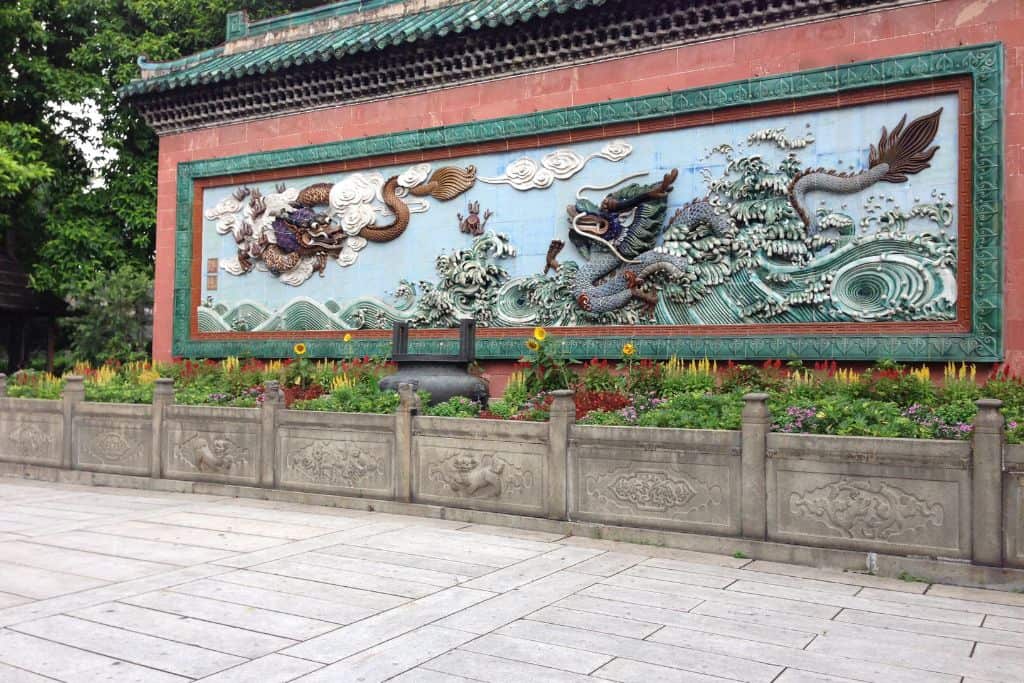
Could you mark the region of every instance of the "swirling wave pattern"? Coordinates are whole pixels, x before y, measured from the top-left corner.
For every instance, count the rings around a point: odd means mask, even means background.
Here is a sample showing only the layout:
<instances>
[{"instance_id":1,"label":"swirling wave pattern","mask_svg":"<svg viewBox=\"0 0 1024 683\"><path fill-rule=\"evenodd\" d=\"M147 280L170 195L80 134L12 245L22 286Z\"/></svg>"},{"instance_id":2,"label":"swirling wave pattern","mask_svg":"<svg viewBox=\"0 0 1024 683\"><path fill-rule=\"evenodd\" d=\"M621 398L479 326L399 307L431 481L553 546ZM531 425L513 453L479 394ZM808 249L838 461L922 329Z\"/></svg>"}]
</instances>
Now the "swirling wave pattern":
<instances>
[{"instance_id":1,"label":"swirling wave pattern","mask_svg":"<svg viewBox=\"0 0 1024 683\"><path fill-rule=\"evenodd\" d=\"M929 313L944 301L951 306L956 300L956 281L952 270L915 254L867 257L853 262L839 269L834 275L830 292L831 302L835 307L855 320L870 321L898 318L913 319L924 313Z\"/></svg>"}]
</instances>

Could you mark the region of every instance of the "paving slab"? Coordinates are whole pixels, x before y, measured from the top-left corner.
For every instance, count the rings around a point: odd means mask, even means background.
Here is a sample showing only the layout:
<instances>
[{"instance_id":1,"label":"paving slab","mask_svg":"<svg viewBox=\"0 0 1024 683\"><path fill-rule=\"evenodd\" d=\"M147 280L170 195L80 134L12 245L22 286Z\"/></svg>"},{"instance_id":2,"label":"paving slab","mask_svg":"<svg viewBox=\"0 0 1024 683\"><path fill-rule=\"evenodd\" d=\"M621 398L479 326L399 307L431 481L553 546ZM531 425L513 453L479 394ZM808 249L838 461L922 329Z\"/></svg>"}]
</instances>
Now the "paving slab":
<instances>
[{"instance_id":1,"label":"paving slab","mask_svg":"<svg viewBox=\"0 0 1024 683\"><path fill-rule=\"evenodd\" d=\"M234 556L233 551L219 550L191 545L141 539L101 533L90 530L80 530L35 537L31 540L34 545L47 545L113 556L186 567Z\"/></svg>"},{"instance_id":2,"label":"paving slab","mask_svg":"<svg viewBox=\"0 0 1024 683\"><path fill-rule=\"evenodd\" d=\"M250 607L303 617L342 625L354 622L374 614L379 610L361 607L343 602L334 602L317 598L291 594L265 588L247 586L216 580L205 580L174 587L173 592ZM276 586L276 582L269 582L269 586Z\"/></svg>"},{"instance_id":3,"label":"paving slab","mask_svg":"<svg viewBox=\"0 0 1024 683\"><path fill-rule=\"evenodd\" d=\"M322 634L337 628L337 624L299 616L168 591L160 591L122 599L125 603L137 606L250 630L300 641Z\"/></svg>"},{"instance_id":4,"label":"paving slab","mask_svg":"<svg viewBox=\"0 0 1024 683\"><path fill-rule=\"evenodd\" d=\"M22 633L50 640L54 640L109 657L149 667L160 671L193 678L202 677L244 662L243 658L198 647L183 644L63 615L59 615L17 625L13 628Z\"/></svg>"},{"instance_id":5,"label":"paving slab","mask_svg":"<svg viewBox=\"0 0 1024 683\"><path fill-rule=\"evenodd\" d=\"M286 650L284 654L326 663L333 663L419 628L442 620L439 625L443 625L443 617L467 609L492 597L493 593L458 587L454 587L395 608L353 624L338 629L326 635L314 638Z\"/></svg>"},{"instance_id":6,"label":"paving slab","mask_svg":"<svg viewBox=\"0 0 1024 683\"><path fill-rule=\"evenodd\" d=\"M821 674L848 677L872 683L891 683L896 680L902 683L958 683L961 676L880 662L860 657L845 656L840 653L827 653L783 647L742 639L680 629L668 626L653 634L649 640L721 655L734 655L748 660L776 665L782 668L797 668Z\"/></svg>"},{"instance_id":7,"label":"paving slab","mask_svg":"<svg viewBox=\"0 0 1024 683\"><path fill-rule=\"evenodd\" d=\"M813 640L815 631L798 631L795 626L788 628L781 624L790 624L792 617L780 618L778 624L759 624L745 618L732 619L652 606L634 604L582 595L573 595L558 602L555 606L601 615L606 615L661 625L668 625L724 635L728 635L790 647L803 648ZM835 622L821 620L822 629Z\"/></svg>"},{"instance_id":8,"label":"paving slab","mask_svg":"<svg viewBox=\"0 0 1024 683\"><path fill-rule=\"evenodd\" d=\"M500 635L489 634L462 645L461 649L479 653L580 674L589 674L610 661L610 656Z\"/></svg>"},{"instance_id":9,"label":"paving slab","mask_svg":"<svg viewBox=\"0 0 1024 683\"><path fill-rule=\"evenodd\" d=\"M564 571L557 574L545 577L523 587L504 593L492 598L485 603L476 605L441 621L441 625L479 634L489 633L503 625L521 618L595 582L597 577Z\"/></svg>"},{"instance_id":10,"label":"paving slab","mask_svg":"<svg viewBox=\"0 0 1024 683\"><path fill-rule=\"evenodd\" d=\"M593 558L599 551L579 548L563 547L523 561L465 583L466 587L495 592L506 592L571 567L585 560Z\"/></svg>"},{"instance_id":11,"label":"paving slab","mask_svg":"<svg viewBox=\"0 0 1024 683\"><path fill-rule=\"evenodd\" d=\"M275 591L293 596L306 597L338 603L352 607L380 611L406 603L409 599L387 594L341 586L298 578L243 570L221 574L216 577L218 581L261 589L271 587Z\"/></svg>"},{"instance_id":12,"label":"paving slab","mask_svg":"<svg viewBox=\"0 0 1024 683\"><path fill-rule=\"evenodd\" d=\"M278 654L270 654L202 679L203 683L286 683L321 668L322 664Z\"/></svg>"},{"instance_id":13,"label":"paving slab","mask_svg":"<svg viewBox=\"0 0 1024 683\"><path fill-rule=\"evenodd\" d=\"M469 677L475 681L484 681L490 683L535 683L539 681L554 683L593 683L593 678L560 670L464 650L457 650L443 655L427 663L424 667L440 672Z\"/></svg>"},{"instance_id":14,"label":"paving slab","mask_svg":"<svg viewBox=\"0 0 1024 683\"><path fill-rule=\"evenodd\" d=\"M896 632L900 631L945 637L951 639L959 639L969 642L982 642L1005 645L1017 648L1024 648L1024 622L1020 632L1016 633L990 626L1000 620L996 617L987 617L983 627L974 627L899 616L845 609L834 618L837 624L845 622L882 628Z\"/></svg>"},{"instance_id":15,"label":"paving slab","mask_svg":"<svg viewBox=\"0 0 1024 683\"><path fill-rule=\"evenodd\" d=\"M735 680L755 683L773 680L784 668L739 656L721 655L686 647L602 633L575 628L536 622L517 621L500 629L499 634L584 650L619 657L626 657L645 662L708 675L718 675Z\"/></svg>"},{"instance_id":16,"label":"paving slab","mask_svg":"<svg viewBox=\"0 0 1024 683\"><path fill-rule=\"evenodd\" d=\"M175 525L136 521L96 527L95 531L121 536L146 540L161 541L236 552L246 552L258 550L286 543L284 539L211 530Z\"/></svg>"},{"instance_id":17,"label":"paving slab","mask_svg":"<svg viewBox=\"0 0 1024 683\"><path fill-rule=\"evenodd\" d=\"M318 553L333 555L346 558L368 560L383 564L388 564L429 570L454 576L463 581L493 572L496 568L469 562L459 562L412 554L343 544L321 548Z\"/></svg>"},{"instance_id":18,"label":"paving slab","mask_svg":"<svg viewBox=\"0 0 1024 683\"><path fill-rule=\"evenodd\" d=\"M13 542L0 544L0 556L6 562L55 571L63 572L110 582L126 581L172 570L174 565L138 559L130 559L84 551L62 548L31 542Z\"/></svg>"},{"instance_id":19,"label":"paving slab","mask_svg":"<svg viewBox=\"0 0 1024 683\"><path fill-rule=\"evenodd\" d=\"M85 590L105 585L106 581L84 576L6 562L0 562L0 592L11 594L25 598L38 599L47 598Z\"/></svg>"},{"instance_id":20,"label":"paving slab","mask_svg":"<svg viewBox=\"0 0 1024 683\"><path fill-rule=\"evenodd\" d=\"M306 683L336 683L340 681L357 681L361 683L375 683L388 680L422 663L445 653L474 638L474 634L433 626L425 626L355 654L300 679Z\"/></svg>"},{"instance_id":21,"label":"paving slab","mask_svg":"<svg viewBox=\"0 0 1024 683\"><path fill-rule=\"evenodd\" d=\"M655 623L601 614L597 614L555 606L548 606L531 613L526 617L530 620L629 637L643 639L658 630L662 625Z\"/></svg>"},{"instance_id":22,"label":"paving slab","mask_svg":"<svg viewBox=\"0 0 1024 683\"><path fill-rule=\"evenodd\" d=\"M275 561L255 566L254 571L263 573L307 580L410 598L420 598L436 592L443 588L436 585L416 582L403 578L383 576L365 571L352 571L333 566L331 560L317 561L306 561L300 556ZM267 583L273 583L273 578L268 576ZM337 564L342 564L340 557Z\"/></svg>"},{"instance_id":23,"label":"paving slab","mask_svg":"<svg viewBox=\"0 0 1024 683\"><path fill-rule=\"evenodd\" d=\"M121 603L111 603L74 612L71 616L102 624L196 646L209 650L250 658L256 658L295 644L296 641L253 631Z\"/></svg>"},{"instance_id":24,"label":"paving slab","mask_svg":"<svg viewBox=\"0 0 1024 683\"><path fill-rule=\"evenodd\" d=\"M0 681L175 682L395 681L403 683L529 682L555 681L823 683L916 683L1021 682L1024 669L1024 597L1013 593L935 585L673 549L446 520L259 500L35 482L0 482Z\"/></svg>"},{"instance_id":25,"label":"paving slab","mask_svg":"<svg viewBox=\"0 0 1024 683\"><path fill-rule=\"evenodd\" d=\"M882 577L856 572L843 572L832 570L760 560L755 560L743 568L751 572L781 575L857 586L872 587L902 592L923 593L928 588L929 584L920 582L904 581L896 578Z\"/></svg>"},{"instance_id":26,"label":"paving slab","mask_svg":"<svg viewBox=\"0 0 1024 683\"><path fill-rule=\"evenodd\" d=\"M624 658L616 658L593 674L603 679L625 683L721 683L729 679L676 669Z\"/></svg>"}]
</instances>

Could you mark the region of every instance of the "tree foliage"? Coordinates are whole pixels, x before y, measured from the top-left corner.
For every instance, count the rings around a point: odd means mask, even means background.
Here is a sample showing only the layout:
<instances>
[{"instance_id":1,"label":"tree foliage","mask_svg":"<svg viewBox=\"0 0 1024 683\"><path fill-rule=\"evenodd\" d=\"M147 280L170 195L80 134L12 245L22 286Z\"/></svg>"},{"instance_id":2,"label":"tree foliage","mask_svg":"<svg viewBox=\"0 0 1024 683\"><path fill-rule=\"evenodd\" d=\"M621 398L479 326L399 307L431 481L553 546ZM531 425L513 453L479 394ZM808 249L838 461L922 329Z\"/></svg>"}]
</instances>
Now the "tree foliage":
<instances>
[{"instance_id":1,"label":"tree foliage","mask_svg":"<svg viewBox=\"0 0 1024 683\"><path fill-rule=\"evenodd\" d=\"M149 314L152 304L152 290L150 276L130 264L125 264L109 273L95 272L90 279L80 281L79 289L70 302L71 316L63 321L71 333L73 353L79 358L95 362L102 362L108 359L130 360L148 355L149 335Z\"/></svg>"},{"instance_id":2,"label":"tree foliage","mask_svg":"<svg viewBox=\"0 0 1024 683\"><path fill-rule=\"evenodd\" d=\"M140 273L151 272L155 234L157 138L130 106L119 98L116 90L140 75L136 61L141 54L152 60L170 60L222 43L226 13L244 8L256 19L316 5L318 1L248 0L12 0L0 4L0 70L0 228L13 227L22 260L30 267L35 288L72 298L103 273L113 273L127 264ZM109 149L104 163L95 163L88 150Z\"/></svg>"}]
</instances>

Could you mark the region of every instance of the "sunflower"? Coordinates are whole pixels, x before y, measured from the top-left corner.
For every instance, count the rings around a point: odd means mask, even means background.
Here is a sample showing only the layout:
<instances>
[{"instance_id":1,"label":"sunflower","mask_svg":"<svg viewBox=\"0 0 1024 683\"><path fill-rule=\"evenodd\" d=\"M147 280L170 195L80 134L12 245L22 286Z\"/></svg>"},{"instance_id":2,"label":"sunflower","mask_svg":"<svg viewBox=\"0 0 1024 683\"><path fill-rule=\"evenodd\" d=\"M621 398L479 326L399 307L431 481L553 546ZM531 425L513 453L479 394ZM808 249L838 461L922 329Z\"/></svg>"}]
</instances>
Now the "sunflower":
<instances>
[{"instance_id":1,"label":"sunflower","mask_svg":"<svg viewBox=\"0 0 1024 683\"><path fill-rule=\"evenodd\" d=\"M627 357L630 357L636 354L636 347L631 343L626 343L622 348L622 354Z\"/></svg>"},{"instance_id":2,"label":"sunflower","mask_svg":"<svg viewBox=\"0 0 1024 683\"><path fill-rule=\"evenodd\" d=\"M533 338L538 342L542 342L546 339L547 335L546 330L542 327L534 327L533 334Z\"/></svg>"},{"instance_id":3,"label":"sunflower","mask_svg":"<svg viewBox=\"0 0 1024 683\"><path fill-rule=\"evenodd\" d=\"M529 350L535 352L539 350L540 346L538 342L534 339L529 339L526 341L526 345Z\"/></svg>"},{"instance_id":4,"label":"sunflower","mask_svg":"<svg viewBox=\"0 0 1024 683\"><path fill-rule=\"evenodd\" d=\"M352 337L351 333L346 333L343 337L343 342L348 343L352 341Z\"/></svg>"},{"instance_id":5,"label":"sunflower","mask_svg":"<svg viewBox=\"0 0 1024 683\"><path fill-rule=\"evenodd\" d=\"M302 356L306 354L307 350L307 346L303 343L297 343L293 348L294 353L298 356Z\"/></svg>"}]
</instances>

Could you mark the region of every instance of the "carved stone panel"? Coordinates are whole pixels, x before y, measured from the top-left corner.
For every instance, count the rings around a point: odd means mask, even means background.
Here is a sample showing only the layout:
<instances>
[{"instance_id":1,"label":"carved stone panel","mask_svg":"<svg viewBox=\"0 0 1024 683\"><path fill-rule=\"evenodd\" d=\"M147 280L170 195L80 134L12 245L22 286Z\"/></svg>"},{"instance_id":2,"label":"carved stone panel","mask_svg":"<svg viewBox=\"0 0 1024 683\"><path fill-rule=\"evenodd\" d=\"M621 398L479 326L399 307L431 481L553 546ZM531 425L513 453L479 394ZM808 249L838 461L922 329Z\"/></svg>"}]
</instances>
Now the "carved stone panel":
<instances>
[{"instance_id":1,"label":"carved stone panel","mask_svg":"<svg viewBox=\"0 0 1024 683\"><path fill-rule=\"evenodd\" d=\"M415 496L418 501L439 503L459 507L534 514L544 514L545 463L546 449L543 445L480 439L450 438L435 436L416 436L414 440L415 480Z\"/></svg>"},{"instance_id":2,"label":"carved stone panel","mask_svg":"<svg viewBox=\"0 0 1024 683\"><path fill-rule=\"evenodd\" d=\"M618 449L613 458L585 457L588 447L576 450L581 456L575 460L575 488L572 503L574 516L588 520L719 533L738 533L738 468L738 457L734 467L729 456L718 456L722 463L676 462L665 453L636 449L632 451Z\"/></svg>"},{"instance_id":3,"label":"carved stone panel","mask_svg":"<svg viewBox=\"0 0 1024 683\"><path fill-rule=\"evenodd\" d=\"M0 460L33 464L60 465L61 459L63 420L62 415L37 412L6 412L0 413Z\"/></svg>"},{"instance_id":4,"label":"carved stone panel","mask_svg":"<svg viewBox=\"0 0 1024 683\"><path fill-rule=\"evenodd\" d=\"M391 434L305 428L280 428L277 450L281 459L280 474L281 484L289 487L343 492L349 495L376 497L391 497L393 493L393 440Z\"/></svg>"},{"instance_id":5,"label":"carved stone panel","mask_svg":"<svg viewBox=\"0 0 1024 683\"><path fill-rule=\"evenodd\" d=\"M1004 518L1006 541L1005 557L1008 565L1024 568L1024 467L1019 471L1012 471L1005 476L1004 495Z\"/></svg>"},{"instance_id":6,"label":"carved stone panel","mask_svg":"<svg viewBox=\"0 0 1024 683\"><path fill-rule=\"evenodd\" d=\"M150 467L150 455L152 451L151 421L130 420L125 418L95 418L77 417L74 424L72 444L74 461L79 468L101 471L120 472L132 474L148 474Z\"/></svg>"},{"instance_id":7,"label":"carved stone panel","mask_svg":"<svg viewBox=\"0 0 1024 683\"><path fill-rule=\"evenodd\" d=\"M257 478L260 443L259 427L255 424L202 422L189 420L175 420L170 422L163 452L165 474L190 479L218 481L238 481L244 483L255 483Z\"/></svg>"},{"instance_id":8,"label":"carved stone panel","mask_svg":"<svg viewBox=\"0 0 1024 683\"><path fill-rule=\"evenodd\" d=\"M963 555L969 548L963 548L961 524L963 515L969 515L969 510L961 511L961 482L954 480L936 480L857 475L846 472L818 472L777 469L773 488L769 482L769 534L774 540L860 549L876 549L889 552L914 553L948 556Z\"/></svg>"}]
</instances>

